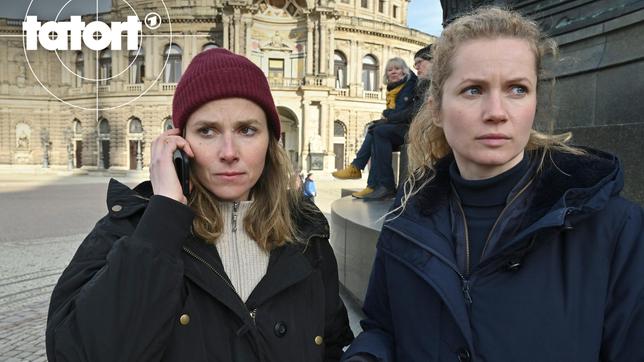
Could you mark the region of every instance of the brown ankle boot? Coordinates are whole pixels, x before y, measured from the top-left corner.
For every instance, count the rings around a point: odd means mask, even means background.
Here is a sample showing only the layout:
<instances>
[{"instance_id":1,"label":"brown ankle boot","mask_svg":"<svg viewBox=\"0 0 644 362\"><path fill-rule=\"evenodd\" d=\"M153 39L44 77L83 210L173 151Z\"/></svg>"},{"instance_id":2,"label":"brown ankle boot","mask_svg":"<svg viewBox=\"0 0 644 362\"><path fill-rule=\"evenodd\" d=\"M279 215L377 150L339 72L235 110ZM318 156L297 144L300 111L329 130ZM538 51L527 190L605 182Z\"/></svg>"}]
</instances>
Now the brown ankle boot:
<instances>
[{"instance_id":1,"label":"brown ankle boot","mask_svg":"<svg viewBox=\"0 0 644 362\"><path fill-rule=\"evenodd\" d=\"M360 179L362 175L361 176L361 171L355 166L351 163L350 165L341 170L336 171L332 173L332 176L338 179Z\"/></svg>"}]
</instances>

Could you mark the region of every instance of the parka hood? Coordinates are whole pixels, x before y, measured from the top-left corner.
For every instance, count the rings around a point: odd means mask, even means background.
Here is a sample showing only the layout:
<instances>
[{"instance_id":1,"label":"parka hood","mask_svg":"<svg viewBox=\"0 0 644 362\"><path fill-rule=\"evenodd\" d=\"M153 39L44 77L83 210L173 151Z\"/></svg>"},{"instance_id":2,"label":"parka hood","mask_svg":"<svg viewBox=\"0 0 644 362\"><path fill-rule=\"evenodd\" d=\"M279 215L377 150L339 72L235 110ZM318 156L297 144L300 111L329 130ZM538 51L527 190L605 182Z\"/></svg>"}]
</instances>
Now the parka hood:
<instances>
[{"instance_id":1,"label":"parka hood","mask_svg":"<svg viewBox=\"0 0 644 362\"><path fill-rule=\"evenodd\" d=\"M611 197L619 194L623 187L623 173L618 158L611 154L590 148L578 147L586 154L578 155L557 151L548 151L538 150L528 152L526 156L530 158L531 165L530 169L534 174L533 194L526 211L527 216L523 223L527 227L548 214L555 213L569 214L573 212L579 217L601 209ZM418 193L415 205L420 213L424 215L430 215L436 210L447 205L450 193L449 165L454 161L454 156L450 154L439 161L436 165L436 177ZM544 163L539 168L542 158Z\"/></svg>"}]
</instances>

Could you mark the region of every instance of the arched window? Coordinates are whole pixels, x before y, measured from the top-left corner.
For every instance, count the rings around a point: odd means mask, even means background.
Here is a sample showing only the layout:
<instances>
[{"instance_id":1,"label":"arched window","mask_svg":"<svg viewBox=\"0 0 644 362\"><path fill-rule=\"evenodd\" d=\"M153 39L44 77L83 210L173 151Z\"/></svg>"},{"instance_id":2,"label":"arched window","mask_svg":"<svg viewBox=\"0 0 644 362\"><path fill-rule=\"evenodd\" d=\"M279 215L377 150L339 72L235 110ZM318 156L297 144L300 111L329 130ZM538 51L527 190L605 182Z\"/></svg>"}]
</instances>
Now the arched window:
<instances>
[{"instance_id":1,"label":"arched window","mask_svg":"<svg viewBox=\"0 0 644 362\"><path fill-rule=\"evenodd\" d=\"M141 121L137 118L134 118L130 120L129 129L129 133L132 134L139 134L143 133L143 129Z\"/></svg>"},{"instance_id":2,"label":"arched window","mask_svg":"<svg viewBox=\"0 0 644 362\"><path fill-rule=\"evenodd\" d=\"M207 43L202 47L202 51L204 51L212 49L220 48L219 45L218 45L215 43L209 42L211 43Z\"/></svg>"},{"instance_id":3,"label":"arched window","mask_svg":"<svg viewBox=\"0 0 644 362\"><path fill-rule=\"evenodd\" d=\"M80 137L82 134L82 127L81 123L78 119L74 119L72 123L72 128L73 136L76 137Z\"/></svg>"},{"instance_id":4,"label":"arched window","mask_svg":"<svg viewBox=\"0 0 644 362\"><path fill-rule=\"evenodd\" d=\"M106 119L101 119L99 122L98 132L100 136L108 136L110 133L110 128L109 121Z\"/></svg>"},{"instance_id":5,"label":"arched window","mask_svg":"<svg viewBox=\"0 0 644 362\"><path fill-rule=\"evenodd\" d=\"M164 55L164 62L167 58L167 63L165 68L164 79L164 83L178 83L181 76L182 68L181 70L182 60L182 49L178 45L174 44L170 44L165 48Z\"/></svg>"},{"instance_id":6,"label":"arched window","mask_svg":"<svg viewBox=\"0 0 644 362\"><path fill-rule=\"evenodd\" d=\"M84 75L84 56L81 50L76 53L75 66L76 82L76 86L80 86L82 84Z\"/></svg>"},{"instance_id":7,"label":"arched window","mask_svg":"<svg viewBox=\"0 0 644 362\"><path fill-rule=\"evenodd\" d=\"M377 60L372 55L368 55L363 58L362 67L363 65L362 75L362 79L364 90L369 91L377 91L378 87L378 75L379 73Z\"/></svg>"},{"instance_id":8,"label":"arched window","mask_svg":"<svg viewBox=\"0 0 644 362\"><path fill-rule=\"evenodd\" d=\"M340 89L341 88L346 88L347 84L346 80L347 76L347 62L346 58L342 52L336 50L334 53L334 61L335 83L335 87Z\"/></svg>"},{"instance_id":9,"label":"arched window","mask_svg":"<svg viewBox=\"0 0 644 362\"><path fill-rule=\"evenodd\" d=\"M334 131L333 133L334 137L344 137L345 135L345 128L344 124L340 121L336 120L335 122L334 120Z\"/></svg>"},{"instance_id":10,"label":"arched window","mask_svg":"<svg viewBox=\"0 0 644 362\"><path fill-rule=\"evenodd\" d=\"M164 132L173 128L174 128L172 119L170 116L163 121L162 128L162 132Z\"/></svg>"},{"instance_id":11,"label":"arched window","mask_svg":"<svg viewBox=\"0 0 644 362\"><path fill-rule=\"evenodd\" d=\"M133 50L129 52L130 76L130 84L142 84L145 76L145 57L144 48L142 47L138 50Z\"/></svg>"},{"instance_id":12,"label":"arched window","mask_svg":"<svg viewBox=\"0 0 644 362\"><path fill-rule=\"evenodd\" d=\"M101 79L100 84L105 85L109 84L110 80L112 76L112 63L111 52L108 48L100 53L99 62L99 78Z\"/></svg>"}]
</instances>

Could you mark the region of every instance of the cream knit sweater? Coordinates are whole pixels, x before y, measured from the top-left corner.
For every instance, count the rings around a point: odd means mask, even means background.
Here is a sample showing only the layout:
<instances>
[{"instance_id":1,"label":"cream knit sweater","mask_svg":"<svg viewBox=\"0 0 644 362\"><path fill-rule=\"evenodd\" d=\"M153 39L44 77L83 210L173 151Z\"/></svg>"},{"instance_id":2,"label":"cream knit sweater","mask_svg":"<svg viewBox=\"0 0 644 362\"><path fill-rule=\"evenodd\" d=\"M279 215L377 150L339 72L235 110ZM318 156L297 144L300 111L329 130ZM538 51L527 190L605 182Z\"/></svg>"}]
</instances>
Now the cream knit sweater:
<instances>
[{"instance_id":1,"label":"cream knit sweater","mask_svg":"<svg viewBox=\"0 0 644 362\"><path fill-rule=\"evenodd\" d=\"M221 204L222 215L224 219L224 229L222 234L215 244L222 261L224 269L236 291L243 301L246 301L251 293L266 273L269 259L269 253L260 248L258 244L245 232L243 225L243 221L252 201L243 201L241 202L226 202Z\"/></svg>"}]
</instances>

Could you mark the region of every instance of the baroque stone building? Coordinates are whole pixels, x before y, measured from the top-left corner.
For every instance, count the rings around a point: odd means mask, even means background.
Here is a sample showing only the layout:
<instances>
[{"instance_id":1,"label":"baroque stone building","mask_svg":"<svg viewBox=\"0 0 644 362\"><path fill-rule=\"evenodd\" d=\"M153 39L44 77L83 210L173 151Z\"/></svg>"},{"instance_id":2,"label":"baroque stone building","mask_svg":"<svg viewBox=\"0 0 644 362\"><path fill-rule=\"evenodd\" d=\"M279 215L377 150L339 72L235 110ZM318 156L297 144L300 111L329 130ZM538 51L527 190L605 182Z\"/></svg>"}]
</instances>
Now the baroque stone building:
<instances>
[{"instance_id":1,"label":"baroque stone building","mask_svg":"<svg viewBox=\"0 0 644 362\"><path fill-rule=\"evenodd\" d=\"M126 21L127 16L136 15L144 22L137 49L127 50L124 38L121 51L110 47L97 52L83 45L82 50L24 50L22 20L0 19L0 164L11 165L48 163L58 167L119 170L140 169L147 166L151 141L171 124L171 106L173 92L182 73L196 54L212 47L225 47L254 61L267 75L283 125L282 144L288 152L296 169L330 171L342 167L351 160L363 137L366 123L377 118L384 107L385 89L382 82L384 65L389 58L399 55L411 65L414 52L434 40L432 36L406 27L408 0L122 0L112 0L112 11L98 14L99 20L106 23ZM88 24L95 20L96 14L81 17Z\"/></svg>"}]
</instances>

